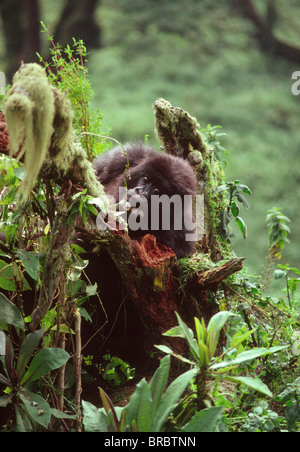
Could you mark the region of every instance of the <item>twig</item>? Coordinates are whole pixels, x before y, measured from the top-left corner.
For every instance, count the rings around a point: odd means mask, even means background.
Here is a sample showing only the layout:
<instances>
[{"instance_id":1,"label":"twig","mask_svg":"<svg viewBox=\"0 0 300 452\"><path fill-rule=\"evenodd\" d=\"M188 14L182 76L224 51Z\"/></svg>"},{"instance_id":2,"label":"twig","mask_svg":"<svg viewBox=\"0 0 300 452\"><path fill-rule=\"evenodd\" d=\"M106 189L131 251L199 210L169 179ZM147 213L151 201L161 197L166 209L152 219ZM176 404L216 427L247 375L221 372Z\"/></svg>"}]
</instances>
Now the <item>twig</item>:
<instances>
[{"instance_id":1,"label":"twig","mask_svg":"<svg viewBox=\"0 0 300 452\"><path fill-rule=\"evenodd\" d=\"M75 382L75 391L74 404L76 408L78 416L77 419L77 425L76 430L79 431L80 429L81 414L80 405L82 389L81 378L82 351L81 336L81 319L80 310L77 308L75 311L75 351L73 361L74 372Z\"/></svg>"}]
</instances>

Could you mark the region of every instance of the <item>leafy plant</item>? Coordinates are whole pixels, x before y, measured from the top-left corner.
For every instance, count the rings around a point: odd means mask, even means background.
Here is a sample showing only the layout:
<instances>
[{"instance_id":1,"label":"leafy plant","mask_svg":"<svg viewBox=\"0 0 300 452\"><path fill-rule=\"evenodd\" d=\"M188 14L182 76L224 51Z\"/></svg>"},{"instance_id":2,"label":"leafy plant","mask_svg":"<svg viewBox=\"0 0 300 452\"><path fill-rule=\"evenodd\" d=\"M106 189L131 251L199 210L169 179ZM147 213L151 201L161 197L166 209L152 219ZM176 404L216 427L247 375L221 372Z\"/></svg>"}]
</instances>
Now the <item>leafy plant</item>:
<instances>
[{"instance_id":1,"label":"leafy plant","mask_svg":"<svg viewBox=\"0 0 300 452\"><path fill-rule=\"evenodd\" d=\"M107 354L102 357L103 361L101 364L101 376L111 384L114 386L118 386L123 383L129 381L133 379L135 375L135 369L129 367L131 366L120 358L115 356L111 356L110 354Z\"/></svg>"},{"instance_id":2,"label":"leafy plant","mask_svg":"<svg viewBox=\"0 0 300 452\"><path fill-rule=\"evenodd\" d=\"M7 388L6 395L0 397L0 407L5 407L9 404L13 405L15 412L15 417L12 428L16 431L31 431L35 429L37 424L47 429L53 413L47 401L40 395L36 392L31 392L32 384L50 372L59 368L67 362L70 356L64 349L44 348L35 355L33 355L45 331L41 329L27 335L21 345L18 358L16 360L10 338L6 336L5 357L0 357L2 364L4 373L0 373L0 383L4 384ZM30 360L31 361L27 370L27 366ZM15 311L11 308L13 315Z\"/></svg>"},{"instance_id":3,"label":"leafy plant","mask_svg":"<svg viewBox=\"0 0 300 452\"><path fill-rule=\"evenodd\" d=\"M291 271L297 275L300 275L300 270L296 268L292 267L289 267L289 264L283 265L278 264L277 266L277 270L274 271L274 278L277 280L284 278L286 282L286 287L288 302L291 309L292 305L291 296L294 294L297 289L298 285L300 282L300 278L291 278L289 275Z\"/></svg>"},{"instance_id":4,"label":"leafy plant","mask_svg":"<svg viewBox=\"0 0 300 452\"><path fill-rule=\"evenodd\" d=\"M181 396L189 383L195 374L193 369L186 372L178 377L167 387L170 365L170 355L162 359L159 367L149 383L144 379L138 384L134 393L131 397L129 403L123 408L116 409L107 395L101 388L100 394L104 408L98 409L89 402L82 401L83 411L83 423L86 431L103 432L111 431L124 432L128 431L139 432L162 432L171 412L176 406ZM195 432L214 431L218 421L222 413L222 407L213 407L196 414L182 429L182 432Z\"/></svg>"},{"instance_id":5,"label":"leafy plant","mask_svg":"<svg viewBox=\"0 0 300 452\"><path fill-rule=\"evenodd\" d=\"M272 393L264 383L258 378L254 378L247 376L240 376L233 373L240 365L263 356L285 349L288 346L276 346L268 349L264 348L254 348L239 353L238 346L248 338L255 330L250 330L240 336L234 336L228 348L218 357L214 357L221 331L232 313L227 311L222 311L213 316L207 326L207 328L203 320L195 319L196 339L193 332L182 320L176 313L179 325L171 329L163 334L169 337L177 337L184 338L188 344L192 359L188 359L175 353L168 346L157 346L157 348L165 353L172 355L178 359L194 367L197 372L195 379L195 384L196 388L187 396L182 407L182 411L177 415L176 421L181 423L183 419L188 419L197 411L205 406L209 403L210 397L208 391L208 381L212 379L217 380L227 380L238 384L242 384L267 396L272 397Z\"/></svg>"},{"instance_id":6,"label":"leafy plant","mask_svg":"<svg viewBox=\"0 0 300 452\"><path fill-rule=\"evenodd\" d=\"M217 189L217 193L226 193L228 196L228 205L223 211L221 215L220 226L221 235L230 243L230 238L234 237L234 234L230 231L229 226L230 221L234 219L245 240L247 237L247 227L244 221L240 216L240 208L239 204L242 204L246 209L250 208L243 194L251 195L251 191L248 186L241 184L239 180L235 180L234 182L228 182L224 185L220 185Z\"/></svg>"},{"instance_id":7,"label":"leafy plant","mask_svg":"<svg viewBox=\"0 0 300 452\"><path fill-rule=\"evenodd\" d=\"M273 208L268 211L266 218L266 221L268 230L269 240L269 256L277 259L281 259L281 252L285 245L289 243L288 235L291 231L287 224L291 221L287 216L282 213L280 208Z\"/></svg>"},{"instance_id":8,"label":"leafy plant","mask_svg":"<svg viewBox=\"0 0 300 452\"><path fill-rule=\"evenodd\" d=\"M97 206L101 211L105 211L105 204L101 198L95 198L86 194L87 190L86 189L81 192L76 193L72 198L73 202L69 208L68 225L70 225L74 220L79 211L82 218L84 224L86 224L87 219L89 214L97 216L98 212L96 208Z\"/></svg>"},{"instance_id":9,"label":"leafy plant","mask_svg":"<svg viewBox=\"0 0 300 452\"><path fill-rule=\"evenodd\" d=\"M228 154L228 150L224 148L221 144L219 138L223 136L226 136L226 133L220 132L217 131L223 127L219 125L213 126L212 127L209 123L206 128L200 130L204 134L205 140L206 142L209 147L213 147L215 156L216 156L219 161L223 160L223 153L227 158Z\"/></svg>"},{"instance_id":10,"label":"leafy plant","mask_svg":"<svg viewBox=\"0 0 300 452\"><path fill-rule=\"evenodd\" d=\"M241 431L246 432L270 432L275 431L279 421L278 418L278 414L272 410L268 409L268 403L265 401L260 401L258 405L253 409L251 413L248 414L246 422L241 426Z\"/></svg>"},{"instance_id":11,"label":"leafy plant","mask_svg":"<svg viewBox=\"0 0 300 452\"><path fill-rule=\"evenodd\" d=\"M288 429L290 431L298 431L300 423L300 402L299 398L300 394L300 379L299 376L296 380L288 384L284 391L279 394L276 399L282 403L286 406L285 412L285 416L287 421Z\"/></svg>"},{"instance_id":12,"label":"leafy plant","mask_svg":"<svg viewBox=\"0 0 300 452\"><path fill-rule=\"evenodd\" d=\"M51 63L45 62L42 57L38 54L41 63L43 63L47 71L49 81L63 92L67 91L75 113L73 122L75 128L81 136L81 142L87 153L90 159L106 148L103 138L99 144L99 137L104 138L98 134L102 124L103 114L100 109L91 112L90 104L91 100L94 95L88 75L87 70L87 49L82 40L77 40L73 37L73 49L68 44L64 50L60 45L55 43L45 24L41 22L43 32L46 33L51 44L50 52L51 56Z\"/></svg>"}]
</instances>

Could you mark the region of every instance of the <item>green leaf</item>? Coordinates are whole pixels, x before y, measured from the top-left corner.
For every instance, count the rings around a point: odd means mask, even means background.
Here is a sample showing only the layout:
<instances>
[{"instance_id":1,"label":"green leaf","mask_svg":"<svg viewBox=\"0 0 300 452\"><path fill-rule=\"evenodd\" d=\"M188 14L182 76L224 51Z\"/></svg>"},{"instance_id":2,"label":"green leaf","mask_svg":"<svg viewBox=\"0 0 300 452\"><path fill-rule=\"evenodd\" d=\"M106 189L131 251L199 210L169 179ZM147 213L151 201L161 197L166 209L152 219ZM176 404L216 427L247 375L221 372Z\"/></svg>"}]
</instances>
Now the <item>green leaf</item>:
<instances>
[{"instance_id":1,"label":"green leaf","mask_svg":"<svg viewBox=\"0 0 300 452\"><path fill-rule=\"evenodd\" d=\"M165 353L169 354L186 363L194 366L195 364L196 363L178 354L175 354L169 347L161 345L162 346L155 345L155 347L159 349L161 351Z\"/></svg>"},{"instance_id":2,"label":"green leaf","mask_svg":"<svg viewBox=\"0 0 300 452\"><path fill-rule=\"evenodd\" d=\"M179 399L189 383L196 374L196 372L194 369L188 371L181 375L175 380L171 383L163 396L159 405L156 413L154 417L153 424L150 432L159 432L166 421L168 417L171 412L175 407Z\"/></svg>"},{"instance_id":3,"label":"green leaf","mask_svg":"<svg viewBox=\"0 0 300 452\"><path fill-rule=\"evenodd\" d=\"M99 409L89 402L82 400L83 418L83 424L86 432L108 432L107 416L105 412L104 408Z\"/></svg>"},{"instance_id":4,"label":"green leaf","mask_svg":"<svg viewBox=\"0 0 300 452\"><path fill-rule=\"evenodd\" d=\"M32 431L32 425L26 411L23 410L21 406L17 405L15 405L15 411L16 417L15 426L14 428L15 432L28 432Z\"/></svg>"},{"instance_id":5,"label":"green leaf","mask_svg":"<svg viewBox=\"0 0 300 452\"><path fill-rule=\"evenodd\" d=\"M51 417L51 410L49 405L44 398L37 394L31 392L24 388L17 393L19 397L23 403L30 419L36 422L46 428L48 427Z\"/></svg>"},{"instance_id":6,"label":"green leaf","mask_svg":"<svg viewBox=\"0 0 300 452\"><path fill-rule=\"evenodd\" d=\"M192 330L184 323L177 312L176 311L176 316L178 320L178 322L183 334L183 336L186 340L189 346L191 352L198 362L200 358L199 352L197 340L194 338L194 334Z\"/></svg>"},{"instance_id":7,"label":"green leaf","mask_svg":"<svg viewBox=\"0 0 300 452\"><path fill-rule=\"evenodd\" d=\"M153 409L153 415L155 414L163 393L165 391L167 384L169 375L170 363L170 354L161 360L160 365L153 376L150 383L150 387L153 404L152 411Z\"/></svg>"},{"instance_id":8,"label":"green leaf","mask_svg":"<svg viewBox=\"0 0 300 452\"><path fill-rule=\"evenodd\" d=\"M196 317L194 317L195 326L197 339L198 341L198 346L201 342L206 343L207 333L207 329L203 318L202 318L200 323L200 320Z\"/></svg>"},{"instance_id":9,"label":"green leaf","mask_svg":"<svg viewBox=\"0 0 300 452\"><path fill-rule=\"evenodd\" d=\"M225 325L228 320L229 317L233 315L233 314L227 311L222 311L216 314L211 318L207 327L207 342L209 349L209 353L210 359L212 358L215 352L219 339L220 333L222 329Z\"/></svg>"},{"instance_id":10,"label":"green leaf","mask_svg":"<svg viewBox=\"0 0 300 452\"><path fill-rule=\"evenodd\" d=\"M241 217L236 217L236 222L243 235L244 239L248 238L247 237L247 227L244 221Z\"/></svg>"},{"instance_id":11,"label":"green leaf","mask_svg":"<svg viewBox=\"0 0 300 452\"><path fill-rule=\"evenodd\" d=\"M276 280L284 278L286 275L287 274L286 271L281 270L277 269L279 270L275 270L274 273L274 279Z\"/></svg>"},{"instance_id":12,"label":"green leaf","mask_svg":"<svg viewBox=\"0 0 300 452\"><path fill-rule=\"evenodd\" d=\"M45 331L44 329L40 329L27 335L22 344L20 349L18 361L16 371L20 380L22 378L23 374L28 363L33 354L43 335Z\"/></svg>"},{"instance_id":13,"label":"green leaf","mask_svg":"<svg viewBox=\"0 0 300 452\"><path fill-rule=\"evenodd\" d=\"M184 335L180 326L177 326L173 327L164 333L163 334L164 336L173 337L177 337L184 338Z\"/></svg>"},{"instance_id":14,"label":"green leaf","mask_svg":"<svg viewBox=\"0 0 300 452\"><path fill-rule=\"evenodd\" d=\"M269 389L259 378L243 377L225 377L224 379L238 383L241 383L245 385L270 397L274 397L272 393Z\"/></svg>"},{"instance_id":15,"label":"green leaf","mask_svg":"<svg viewBox=\"0 0 300 452\"><path fill-rule=\"evenodd\" d=\"M296 274L300 275L300 270L298 268L290 267L289 266L289 271L292 271Z\"/></svg>"},{"instance_id":16,"label":"green leaf","mask_svg":"<svg viewBox=\"0 0 300 452\"><path fill-rule=\"evenodd\" d=\"M30 290L30 287L16 263L8 264L2 260L0 260L0 288L11 291L17 291L16 283L17 281L22 291Z\"/></svg>"},{"instance_id":17,"label":"green leaf","mask_svg":"<svg viewBox=\"0 0 300 452\"><path fill-rule=\"evenodd\" d=\"M184 433L187 432L214 432L217 426L217 424L222 415L223 410L223 406L218 407L213 407L202 410L195 414L191 419L180 431Z\"/></svg>"},{"instance_id":18,"label":"green leaf","mask_svg":"<svg viewBox=\"0 0 300 452\"><path fill-rule=\"evenodd\" d=\"M259 357L274 353L281 350L288 348L290 346L276 346L274 347L269 348L271 349L261 348L254 348L250 350L240 353L237 357L232 360L217 362L216 363L211 365L210 368L211 370L215 370L238 365L247 361L255 359Z\"/></svg>"},{"instance_id":19,"label":"green leaf","mask_svg":"<svg viewBox=\"0 0 300 452\"><path fill-rule=\"evenodd\" d=\"M51 415L58 419L71 419L75 420L77 419L77 415L74 415L66 414L54 408L51 408Z\"/></svg>"},{"instance_id":20,"label":"green leaf","mask_svg":"<svg viewBox=\"0 0 300 452\"><path fill-rule=\"evenodd\" d=\"M243 204L244 207L248 209L249 207L249 206L244 196L239 193L235 193L237 194L235 195L238 201Z\"/></svg>"},{"instance_id":21,"label":"green leaf","mask_svg":"<svg viewBox=\"0 0 300 452\"><path fill-rule=\"evenodd\" d=\"M152 422L152 401L150 385L149 385L144 378L138 384L135 391L130 398L129 402L125 408L126 414L126 423L130 428L132 421L136 421L137 429L138 432L149 432L151 428Z\"/></svg>"},{"instance_id":22,"label":"green leaf","mask_svg":"<svg viewBox=\"0 0 300 452\"><path fill-rule=\"evenodd\" d=\"M12 393L5 395L0 397L0 408L4 408L5 407L12 401L13 395Z\"/></svg>"},{"instance_id":23,"label":"green leaf","mask_svg":"<svg viewBox=\"0 0 300 452\"><path fill-rule=\"evenodd\" d=\"M28 274L35 280L37 280L39 275L40 262L39 261L38 254L34 252L28 252L24 250L19 249L16 253L21 260L21 261L25 268Z\"/></svg>"},{"instance_id":24,"label":"green leaf","mask_svg":"<svg viewBox=\"0 0 300 452\"><path fill-rule=\"evenodd\" d=\"M231 206L230 204L231 210L231 211L234 217L237 217L239 215L239 211L240 211L239 207L235 201L232 201Z\"/></svg>"},{"instance_id":25,"label":"green leaf","mask_svg":"<svg viewBox=\"0 0 300 452\"><path fill-rule=\"evenodd\" d=\"M256 329L251 329L253 330L250 330L240 336L236 335L233 338L230 344L230 348L237 348L237 346L241 344L244 341L256 331Z\"/></svg>"},{"instance_id":26,"label":"green leaf","mask_svg":"<svg viewBox=\"0 0 300 452\"><path fill-rule=\"evenodd\" d=\"M34 381L53 370L57 369L63 366L68 360L70 356L65 350L57 348L46 348L39 351L34 357L28 370L24 376L21 382L22 386L26 383Z\"/></svg>"},{"instance_id":27,"label":"green leaf","mask_svg":"<svg viewBox=\"0 0 300 452\"><path fill-rule=\"evenodd\" d=\"M25 328L23 317L21 313L17 307L6 298L4 294L0 293L0 321L2 321L10 325L12 325L21 329Z\"/></svg>"},{"instance_id":28,"label":"green leaf","mask_svg":"<svg viewBox=\"0 0 300 452\"><path fill-rule=\"evenodd\" d=\"M230 188L226 185L225 184L218 186L216 192L217 193L223 192L224 191L228 191L229 189Z\"/></svg>"},{"instance_id":29,"label":"green leaf","mask_svg":"<svg viewBox=\"0 0 300 452\"><path fill-rule=\"evenodd\" d=\"M251 195L251 191L249 187L247 185L239 184L238 187L240 190L241 188L243 192L249 195Z\"/></svg>"}]
</instances>

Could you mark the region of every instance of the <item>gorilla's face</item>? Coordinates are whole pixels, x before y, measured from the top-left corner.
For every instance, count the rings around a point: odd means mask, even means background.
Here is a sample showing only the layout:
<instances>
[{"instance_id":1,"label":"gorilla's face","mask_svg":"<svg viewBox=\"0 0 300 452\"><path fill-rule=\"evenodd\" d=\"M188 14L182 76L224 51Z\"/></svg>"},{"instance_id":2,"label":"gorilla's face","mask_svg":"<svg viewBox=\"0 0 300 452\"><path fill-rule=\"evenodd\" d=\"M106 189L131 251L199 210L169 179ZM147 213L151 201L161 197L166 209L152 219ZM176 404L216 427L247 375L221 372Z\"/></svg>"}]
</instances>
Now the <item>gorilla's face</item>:
<instances>
[{"instance_id":1,"label":"gorilla's face","mask_svg":"<svg viewBox=\"0 0 300 452\"><path fill-rule=\"evenodd\" d=\"M160 191L159 187L155 186L149 176L145 175L138 179L136 187L132 188L128 191L128 195L130 196L135 195L140 195L144 196L149 199L153 195L159 195Z\"/></svg>"},{"instance_id":2,"label":"gorilla's face","mask_svg":"<svg viewBox=\"0 0 300 452\"><path fill-rule=\"evenodd\" d=\"M142 145L128 145L125 153L123 149L116 148L97 160L94 165L96 172L106 191L119 205L119 211L123 212L130 236L138 239L145 234L150 233L156 236L158 242L164 244L173 250L178 257L183 257L192 252L196 243L187 238L187 232L191 232L193 227L192 200L195 196L197 181L192 168L187 162L180 158L159 153Z\"/></svg>"},{"instance_id":3,"label":"gorilla's face","mask_svg":"<svg viewBox=\"0 0 300 452\"><path fill-rule=\"evenodd\" d=\"M168 170L163 173L154 168L148 162L147 167L147 172L140 177L141 168L136 168L126 177L127 181L127 189L124 193L121 203L121 210L124 209L124 219L127 221L131 236L137 238L148 233L155 235L162 243L169 244L168 238L173 236L175 230L177 235L179 231L183 232L187 224L190 225L193 220L192 205L192 195L186 196L186 192L182 195L178 193L178 186L174 184L172 179L168 178Z\"/></svg>"}]
</instances>

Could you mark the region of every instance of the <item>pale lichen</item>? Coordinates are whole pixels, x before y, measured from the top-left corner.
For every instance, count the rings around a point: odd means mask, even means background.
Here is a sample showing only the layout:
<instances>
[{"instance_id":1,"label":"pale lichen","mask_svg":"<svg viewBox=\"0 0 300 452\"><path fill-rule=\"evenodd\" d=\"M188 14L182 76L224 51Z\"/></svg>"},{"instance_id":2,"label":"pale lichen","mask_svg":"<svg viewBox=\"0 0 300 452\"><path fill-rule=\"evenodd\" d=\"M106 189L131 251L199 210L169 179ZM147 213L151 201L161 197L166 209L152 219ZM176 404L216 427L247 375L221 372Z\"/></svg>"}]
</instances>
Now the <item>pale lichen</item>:
<instances>
[{"instance_id":1,"label":"pale lichen","mask_svg":"<svg viewBox=\"0 0 300 452\"><path fill-rule=\"evenodd\" d=\"M36 63L23 64L13 79L13 84L3 103L4 112L10 141L10 155L20 159L24 158L24 164L26 172L25 177L19 189L19 203L26 200L44 164L50 169L49 173L57 174L61 177L67 177L80 183L85 187L90 195L96 197L101 196L105 202L103 187L97 179L91 163L87 158L86 154L72 128L73 112L71 103L68 98L67 93L63 93L52 87L48 80L44 69Z\"/></svg>"},{"instance_id":2,"label":"pale lichen","mask_svg":"<svg viewBox=\"0 0 300 452\"><path fill-rule=\"evenodd\" d=\"M19 160L25 155L24 163L26 171L26 176L22 183L19 191L21 200L25 200L33 186L46 157L53 131L53 120L55 112L53 90L49 84L44 70L37 64L22 65L14 77L12 87L3 102L3 108L10 140L10 156L16 156Z\"/></svg>"}]
</instances>

